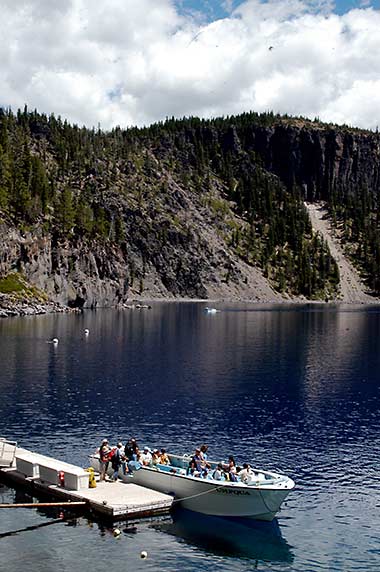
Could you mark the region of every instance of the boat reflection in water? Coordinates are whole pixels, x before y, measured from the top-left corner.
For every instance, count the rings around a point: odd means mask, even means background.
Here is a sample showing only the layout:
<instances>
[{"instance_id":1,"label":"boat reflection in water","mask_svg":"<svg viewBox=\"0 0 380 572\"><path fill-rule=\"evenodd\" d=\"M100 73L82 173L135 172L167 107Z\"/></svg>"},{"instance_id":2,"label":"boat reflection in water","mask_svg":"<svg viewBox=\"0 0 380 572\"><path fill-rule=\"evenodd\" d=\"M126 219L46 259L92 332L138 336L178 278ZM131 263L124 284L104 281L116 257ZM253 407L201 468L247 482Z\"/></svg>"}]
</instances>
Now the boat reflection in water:
<instances>
[{"instance_id":1,"label":"boat reflection in water","mask_svg":"<svg viewBox=\"0 0 380 572\"><path fill-rule=\"evenodd\" d=\"M275 562L282 562L289 563L293 562L294 558L291 548L282 536L277 519L267 522L256 521L249 519L239 518L229 519L221 517L205 515L180 508L173 510L171 523L166 521L151 525L154 529L177 537L190 544L195 545L209 552L224 556L238 557Z\"/></svg>"}]
</instances>

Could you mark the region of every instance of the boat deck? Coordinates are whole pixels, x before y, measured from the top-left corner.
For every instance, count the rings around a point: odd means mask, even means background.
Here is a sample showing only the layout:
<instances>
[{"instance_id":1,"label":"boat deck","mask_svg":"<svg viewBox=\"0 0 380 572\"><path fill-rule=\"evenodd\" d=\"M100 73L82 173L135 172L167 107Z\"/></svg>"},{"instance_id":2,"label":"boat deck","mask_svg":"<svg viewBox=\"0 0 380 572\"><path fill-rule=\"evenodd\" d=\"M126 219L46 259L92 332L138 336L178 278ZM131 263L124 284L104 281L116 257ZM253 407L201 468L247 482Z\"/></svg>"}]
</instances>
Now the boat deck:
<instances>
[{"instance_id":1,"label":"boat deck","mask_svg":"<svg viewBox=\"0 0 380 572\"><path fill-rule=\"evenodd\" d=\"M34 495L44 494L66 502L75 501L85 501L88 507L98 514L114 520L159 515L168 513L173 503L173 497L133 483L117 481L109 481L97 482L95 488L89 488L89 475L82 468L23 449L16 448L13 461L7 466L0 466L0 478L5 482L25 488ZM58 474L60 470L64 472L65 479L70 485L66 487L60 485Z\"/></svg>"}]
</instances>

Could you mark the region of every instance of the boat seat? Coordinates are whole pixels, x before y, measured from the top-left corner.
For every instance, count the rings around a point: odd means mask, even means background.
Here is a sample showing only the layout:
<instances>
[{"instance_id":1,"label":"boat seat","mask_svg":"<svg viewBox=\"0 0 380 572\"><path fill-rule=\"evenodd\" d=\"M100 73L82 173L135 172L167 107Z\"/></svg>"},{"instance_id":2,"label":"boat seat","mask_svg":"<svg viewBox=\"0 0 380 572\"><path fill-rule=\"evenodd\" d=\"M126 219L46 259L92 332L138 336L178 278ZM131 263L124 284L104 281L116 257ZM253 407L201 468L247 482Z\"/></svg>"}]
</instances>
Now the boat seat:
<instances>
[{"instance_id":1,"label":"boat seat","mask_svg":"<svg viewBox=\"0 0 380 572\"><path fill-rule=\"evenodd\" d=\"M169 465L158 463L156 466L158 469L164 472L170 472L173 467Z\"/></svg>"},{"instance_id":2,"label":"boat seat","mask_svg":"<svg viewBox=\"0 0 380 572\"><path fill-rule=\"evenodd\" d=\"M170 466L172 465L161 464L157 464L156 467L157 468L163 472L167 472L168 473L172 472L176 474L185 475L186 475L186 470L181 468Z\"/></svg>"}]
</instances>

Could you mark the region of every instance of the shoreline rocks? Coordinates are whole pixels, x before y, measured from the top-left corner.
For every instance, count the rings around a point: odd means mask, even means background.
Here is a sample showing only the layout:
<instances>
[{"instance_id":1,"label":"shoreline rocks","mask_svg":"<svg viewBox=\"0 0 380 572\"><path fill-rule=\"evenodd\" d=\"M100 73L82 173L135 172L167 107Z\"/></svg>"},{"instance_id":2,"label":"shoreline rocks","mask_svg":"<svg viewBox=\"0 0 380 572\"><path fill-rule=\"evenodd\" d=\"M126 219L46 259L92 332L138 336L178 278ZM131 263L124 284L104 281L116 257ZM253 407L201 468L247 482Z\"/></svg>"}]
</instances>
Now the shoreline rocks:
<instances>
[{"instance_id":1,"label":"shoreline rocks","mask_svg":"<svg viewBox=\"0 0 380 572\"><path fill-rule=\"evenodd\" d=\"M52 301L44 302L37 300L16 300L14 296L0 293L0 318L27 316L31 316L58 313L70 313L76 310Z\"/></svg>"}]
</instances>

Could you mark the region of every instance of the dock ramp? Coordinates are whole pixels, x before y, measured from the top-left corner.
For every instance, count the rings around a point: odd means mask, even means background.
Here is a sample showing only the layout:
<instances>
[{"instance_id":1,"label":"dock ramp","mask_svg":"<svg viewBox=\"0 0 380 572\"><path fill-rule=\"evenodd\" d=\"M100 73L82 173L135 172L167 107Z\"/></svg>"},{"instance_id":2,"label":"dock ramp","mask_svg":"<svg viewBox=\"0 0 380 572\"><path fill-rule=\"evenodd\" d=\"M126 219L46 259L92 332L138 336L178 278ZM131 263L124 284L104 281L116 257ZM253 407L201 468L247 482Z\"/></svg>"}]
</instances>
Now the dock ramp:
<instances>
[{"instance_id":1,"label":"dock ramp","mask_svg":"<svg viewBox=\"0 0 380 572\"><path fill-rule=\"evenodd\" d=\"M7 439L0 437L0 467L12 467L15 457L17 445L17 442L12 441L8 441Z\"/></svg>"}]
</instances>

